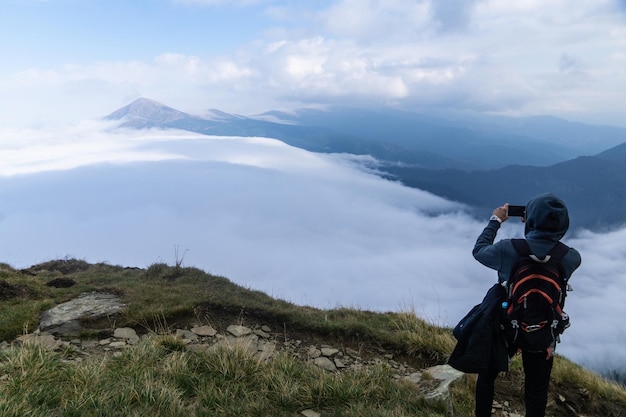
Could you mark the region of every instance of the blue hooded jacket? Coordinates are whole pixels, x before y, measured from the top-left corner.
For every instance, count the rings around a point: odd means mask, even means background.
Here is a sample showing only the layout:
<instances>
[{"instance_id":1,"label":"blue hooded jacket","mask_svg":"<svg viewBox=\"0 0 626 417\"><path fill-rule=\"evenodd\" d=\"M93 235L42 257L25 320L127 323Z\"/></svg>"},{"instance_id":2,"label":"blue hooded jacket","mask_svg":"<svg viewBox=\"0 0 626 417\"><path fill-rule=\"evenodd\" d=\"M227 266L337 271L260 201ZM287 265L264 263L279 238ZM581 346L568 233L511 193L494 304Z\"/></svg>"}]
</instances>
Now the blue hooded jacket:
<instances>
[{"instance_id":1,"label":"blue hooded jacket","mask_svg":"<svg viewBox=\"0 0 626 417\"><path fill-rule=\"evenodd\" d=\"M543 194L530 200L526 206L525 229L525 237L533 254L540 258L545 257L554 246L563 238L569 227L569 216L567 208L564 202L552 194ZM508 282L513 268L517 264L519 257L510 239L502 239L494 244L495 237L501 225L497 220L491 220L478 238L473 250L473 256L482 264L498 272L498 279L500 283ZM562 259L561 264L567 280L571 275L581 264L581 255L575 248L571 248Z\"/></svg>"},{"instance_id":2,"label":"blue hooded jacket","mask_svg":"<svg viewBox=\"0 0 626 417\"><path fill-rule=\"evenodd\" d=\"M511 354L505 344L504 339L499 333L500 303L506 295L502 285L494 284L485 297L482 303L476 306L462 319L453 332L458 342L448 361L451 366L464 372L481 372L485 370L506 371L508 367L508 355ZM567 208L563 201L551 194L545 194L532 199L526 206L525 237L533 254L540 258L544 258L566 233L569 227L569 217ZM494 244L495 238L501 224L496 220L490 220L476 242L473 252L474 257L485 266L497 270L499 283L508 282L514 267L520 258L510 239L503 239ZM561 260L561 266L568 279L581 263L580 253L571 247Z\"/></svg>"}]
</instances>

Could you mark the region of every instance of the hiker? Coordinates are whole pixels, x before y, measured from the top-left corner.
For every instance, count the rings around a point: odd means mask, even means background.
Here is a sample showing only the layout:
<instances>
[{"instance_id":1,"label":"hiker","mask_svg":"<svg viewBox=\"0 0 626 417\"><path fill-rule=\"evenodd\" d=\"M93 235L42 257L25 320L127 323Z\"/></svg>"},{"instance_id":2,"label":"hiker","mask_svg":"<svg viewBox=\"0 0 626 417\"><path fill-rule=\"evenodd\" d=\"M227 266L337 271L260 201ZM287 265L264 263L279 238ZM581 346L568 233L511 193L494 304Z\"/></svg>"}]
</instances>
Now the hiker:
<instances>
[{"instance_id":1,"label":"hiker","mask_svg":"<svg viewBox=\"0 0 626 417\"><path fill-rule=\"evenodd\" d=\"M569 217L567 207L562 200L551 194L545 194L536 197L529 201L521 218L525 225L525 236L527 247L537 259L547 260L546 256L555 248L566 233L569 226ZM521 256L513 243L513 239L504 239L494 242L498 230L503 222L509 219L508 203L494 210L488 224L478 238L473 250L474 257L482 264L497 271L499 282L506 286L515 270ZM527 417L544 417L547 403L549 382L553 363L553 354L556 341L544 351L536 351L521 347L521 352L525 377L524 388L524 397ZM475 417L491 417L495 381L499 371L491 367L478 374L475 396ZM581 265L581 257L578 251L565 246L560 262L561 274L565 280ZM514 354L519 346L511 346L510 355Z\"/></svg>"}]
</instances>

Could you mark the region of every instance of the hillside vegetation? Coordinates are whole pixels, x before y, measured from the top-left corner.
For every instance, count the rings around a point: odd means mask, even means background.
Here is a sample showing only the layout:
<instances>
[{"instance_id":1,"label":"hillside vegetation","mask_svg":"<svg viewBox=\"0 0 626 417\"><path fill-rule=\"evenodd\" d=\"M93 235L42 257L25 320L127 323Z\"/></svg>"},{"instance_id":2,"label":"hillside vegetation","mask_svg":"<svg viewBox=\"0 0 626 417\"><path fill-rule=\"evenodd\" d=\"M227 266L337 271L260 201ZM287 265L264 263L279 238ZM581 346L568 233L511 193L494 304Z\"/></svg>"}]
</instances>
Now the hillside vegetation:
<instances>
[{"instance_id":1,"label":"hillside vegetation","mask_svg":"<svg viewBox=\"0 0 626 417\"><path fill-rule=\"evenodd\" d=\"M283 351L269 361L259 361L242 349L221 349L199 353L190 350L172 334L174 329L195 325L209 324L219 331L234 323L250 326L257 324L267 325L281 338L302 341L303 345L321 343L353 350L371 358L386 352L418 369L445 363L455 344L450 329L434 326L420 319L411 311L373 312L350 308L325 310L297 305L237 285L225 278L208 274L196 268L155 264L145 269L131 268L66 259L39 264L22 271L0 263L0 339L10 343L18 336L36 330L42 311L87 292L104 291L119 295L127 307L114 317L83 323L84 333L81 338L103 338L110 335L114 327L131 327L144 336L141 342L114 355L93 355L81 361L72 360L74 353L70 349L52 352L30 345L5 347L0 352L0 416L298 416L304 409L315 408L325 416L445 416L447 411L440 405L426 402L412 385L398 381L384 361L361 369L334 373L326 371ZM550 416L626 416L626 390L560 357L556 361L551 389ZM509 373L499 379L495 400L521 410L521 365L516 357ZM474 375L467 375L452 387L455 416L472 416ZM49 286L55 281L63 280L72 286Z\"/></svg>"}]
</instances>

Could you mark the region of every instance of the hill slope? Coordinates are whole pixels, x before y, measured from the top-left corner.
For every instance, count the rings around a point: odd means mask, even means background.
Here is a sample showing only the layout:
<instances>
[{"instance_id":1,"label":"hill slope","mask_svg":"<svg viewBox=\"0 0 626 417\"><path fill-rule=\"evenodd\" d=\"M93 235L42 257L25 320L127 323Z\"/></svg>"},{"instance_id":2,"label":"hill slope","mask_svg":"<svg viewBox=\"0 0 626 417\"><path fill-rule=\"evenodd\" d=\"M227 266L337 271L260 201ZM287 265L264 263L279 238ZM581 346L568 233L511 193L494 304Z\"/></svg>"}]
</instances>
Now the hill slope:
<instances>
[{"instance_id":1,"label":"hill slope","mask_svg":"<svg viewBox=\"0 0 626 417\"><path fill-rule=\"evenodd\" d=\"M114 293L122 299L126 308L118 314L103 319L82 321L82 337L110 335L112 327L129 326L142 333L207 323L220 330L231 323L268 325L286 338L300 340L303 346L326 345L355 350L372 358L393 358L415 369L445 362L455 343L450 330L430 325L409 312L377 313L343 308L323 310L293 304L235 285L225 278L214 276L193 268L155 264L146 269L128 268L67 259L36 265L18 272L7 265L0 265L0 339L10 340L37 324L42 311L83 293L96 291ZM123 355L88 363L80 371L92 381L102 377L126 380L125 385L107 381L89 401L115 407L116 401L156 415L179 415L166 407L163 412L155 404L155 398L168 398L169 408L179 405L189 414L192 409L199 415L224 400L223 407L242 407L241 398L256 399L270 410L251 412L256 415L292 415L306 403L314 401L324 416L345 415L399 416L411 413L420 415L443 416L445 412L427 406L405 387L387 384L392 375L385 366L376 365L363 371L350 371L335 375L321 374L294 359L284 358L272 365L256 365L244 356L197 356L176 339L169 337L155 350L145 343L127 350ZM626 391L563 359L558 358L553 375L550 411L553 416L571 416L573 410L581 416L623 416L626 411ZM12 387L35 388L26 377L39 378L43 375L60 385L62 381L79 386L86 383L75 379L81 377L56 357L31 351L10 350L1 352L0 374L6 375L0 382L1 408L26 410L27 405L14 403L20 397L11 393ZM521 410L520 386L521 368L516 358L508 375L501 378L496 396L500 403L508 402L510 410ZM162 384L154 377L164 373L175 379L175 388L165 385L145 397L141 394L130 403L126 403L126 386L148 369L151 384ZM456 415L471 415L473 376L468 376L452 389ZM29 392L33 404L40 409L56 410L55 404L69 404L79 409L68 392ZM257 388L259 372L269 374L262 382L283 380L294 389L281 400ZM210 387L198 384L213 365L203 362L212 357L221 364L211 380L224 385ZM335 391L322 393L315 386L319 378ZM223 397L225 387L238 392L234 402ZM178 373L170 374L175 363L185 363ZM15 360L30 364L26 368L13 367ZM136 393L145 393L145 382L138 384ZM228 415L226 409L211 408L218 415ZM249 374L242 369L249 365L253 367ZM342 392L347 386L356 392ZM100 397L119 398L112 402ZM206 367L206 373L193 371Z\"/></svg>"}]
</instances>

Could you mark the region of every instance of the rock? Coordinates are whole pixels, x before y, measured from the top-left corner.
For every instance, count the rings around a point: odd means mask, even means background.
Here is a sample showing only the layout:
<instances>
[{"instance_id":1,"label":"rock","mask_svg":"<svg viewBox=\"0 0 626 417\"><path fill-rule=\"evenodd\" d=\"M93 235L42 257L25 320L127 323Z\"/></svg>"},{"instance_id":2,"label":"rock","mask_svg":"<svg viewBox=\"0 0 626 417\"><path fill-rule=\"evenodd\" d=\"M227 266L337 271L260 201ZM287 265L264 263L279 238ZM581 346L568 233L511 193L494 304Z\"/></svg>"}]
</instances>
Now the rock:
<instances>
[{"instance_id":1,"label":"rock","mask_svg":"<svg viewBox=\"0 0 626 417\"><path fill-rule=\"evenodd\" d=\"M235 337L231 335L224 337L218 337L216 342L213 344L212 349L228 349L238 347L242 348L253 354L257 354L258 336L253 334L249 334L241 337Z\"/></svg>"},{"instance_id":2,"label":"rock","mask_svg":"<svg viewBox=\"0 0 626 417\"><path fill-rule=\"evenodd\" d=\"M139 338L137 334L134 329L126 327L122 327L124 328L117 328L114 330L113 337L117 339L122 339L125 341L131 341L134 342L130 344L133 344L139 341Z\"/></svg>"},{"instance_id":3,"label":"rock","mask_svg":"<svg viewBox=\"0 0 626 417\"><path fill-rule=\"evenodd\" d=\"M416 372L402 378L402 380L408 381L416 385L418 385L421 381L422 377L422 373L420 372Z\"/></svg>"},{"instance_id":4,"label":"rock","mask_svg":"<svg viewBox=\"0 0 626 417\"><path fill-rule=\"evenodd\" d=\"M252 331L251 329L244 326L238 325L232 325L228 326L227 331L231 334L236 337L239 337L250 334Z\"/></svg>"},{"instance_id":5,"label":"rock","mask_svg":"<svg viewBox=\"0 0 626 417\"><path fill-rule=\"evenodd\" d=\"M307 352L307 356L311 359L315 359L323 355L320 349L319 348L318 350L316 346L310 346Z\"/></svg>"},{"instance_id":6,"label":"rock","mask_svg":"<svg viewBox=\"0 0 626 417\"><path fill-rule=\"evenodd\" d=\"M428 401L442 401L447 407L449 411L449 415L453 417L453 406L451 396L448 388L451 383L463 377L464 373L461 372L447 365L439 365L429 368L424 371L437 380L441 381L436 389L425 395L425 399Z\"/></svg>"},{"instance_id":7,"label":"rock","mask_svg":"<svg viewBox=\"0 0 626 417\"><path fill-rule=\"evenodd\" d=\"M451 396L448 388L451 383L464 376L464 373L456 370L448 365L438 365L427 369L422 372L413 373L401 379L414 383L420 393L424 393L424 396L427 401L438 402L442 402L448 410L448 415L452 417L454 415L453 410L453 406Z\"/></svg>"},{"instance_id":8,"label":"rock","mask_svg":"<svg viewBox=\"0 0 626 417\"><path fill-rule=\"evenodd\" d=\"M342 369L346 368L346 367L345 363L338 358L334 358L333 362L338 369Z\"/></svg>"},{"instance_id":9,"label":"rock","mask_svg":"<svg viewBox=\"0 0 626 417\"><path fill-rule=\"evenodd\" d=\"M115 314L121 310L125 306L117 296L112 294L95 292L82 295L74 299L56 306L42 313L40 319L39 329L43 331L48 331L55 334L76 334L81 331L80 320L93 319L97 319Z\"/></svg>"},{"instance_id":10,"label":"rock","mask_svg":"<svg viewBox=\"0 0 626 417\"><path fill-rule=\"evenodd\" d=\"M195 327L191 328L191 332L192 332L197 335L203 337L211 337L216 336L217 332L212 326L208 325L202 325L204 326Z\"/></svg>"},{"instance_id":11,"label":"rock","mask_svg":"<svg viewBox=\"0 0 626 417\"><path fill-rule=\"evenodd\" d=\"M276 347L275 343L271 342L259 341L257 348L257 353L256 355L259 360L264 361L271 359L275 355Z\"/></svg>"},{"instance_id":12,"label":"rock","mask_svg":"<svg viewBox=\"0 0 626 417\"><path fill-rule=\"evenodd\" d=\"M346 348L346 353L350 356L354 358L358 358L360 356L358 352L350 348Z\"/></svg>"},{"instance_id":13,"label":"rock","mask_svg":"<svg viewBox=\"0 0 626 417\"><path fill-rule=\"evenodd\" d=\"M325 370L332 372L336 372L337 368L333 362L329 359L327 357L321 356L322 357L315 358L313 362L315 365Z\"/></svg>"},{"instance_id":14,"label":"rock","mask_svg":"<svg viewBox=\"0 0 626 417\"><path fill-rule=\"evenodd\" d=\"M197 334L189 330L182 329L178 329L174 332L175 337L183 339L183 343L191 343L196 342L200 339L199 338Z\"/></svg>"},{"instance_id":15,"label":"rock","mask_svg":"<svg viewBox=\"0 0 626 417\"><path fill-rule=\"evenodd\" d=\"M269 333L264 331L260 329L256 329L255 331L254 329L254 334L255 334L260 337L267 339L268 339L272 336Z\"/></svg>"},{"instance_id":16,"label":"rock","mask_svg":"<svg viewBox=\"0 0 626 417\"><path fill-rule=\"evenodd\" d=\"M320 417L320 414L310 409L305 409L307 410L303 410L300 414L305 417Z\"/></svg>"},{"instance_id":17,"label":"rock","mask_svg":"<svg viewBox=\"0 0 626 417\"><path fill-rule=\"evenodd\" d=\"M192 352L199 353L205 353L210 351L213 347L207 344L200 343L198 344L191 344L187 346L187 349Z\"/></svg>"},{"instance_id":18,"label":"rock","mask_svg":"<svg viewBox=\"0 0 626 417\"><path fill-rule=\"evenodd\" d=\"M20 336L16 339L17 342L24 345L29 344L38 344L42 346L47 350L53 351L59 348L64 345L62 341L56 340L54 336L50 334L42 333L40 334L28 334Z\"/></svg>"},{"instance_id":19,"label":"rock","mask_svg":"<svg viewBox=\"0 0 626 417\"><path fill-rule=\"evenodd\" d=\"M99 346L99 341L95 340L84 340L86 341L81 341L80 345L82 349L93 349Z\"/></svg>"},{"instance_id":20,"label":"rock","mask_svg":"<svg viewBox=\"0 0 626 417\"><path fill-rule=\"evenodd\" d=\"M244 336L235 339L235 343L240 346L246 349L249 353L256 354L258 351L258 343L259 339L257 335L252 334L248 334Z\"/></svg>"},{"instance_id":21,"label":"rock","mask_svg":"<svg viewBox=\"0 0 626 417\"><path fill-rule=\"evenodd\" d=\"M321 354L326 357L331 357L339 353L339 350L334 348L324 347L321 350Z\"/></svg>"},{"instance_id":22,"label":"rock","mask_svg":"<svg viewBox=\"0 0 626 417\"><path fill-rule=\"evenodd\" d=\"M55 327L50 327L46 328L46 331L51 332L58 335L71 336L80 334L83 328L78 320L69 320Z\"/></svg>"}]
</instances>

